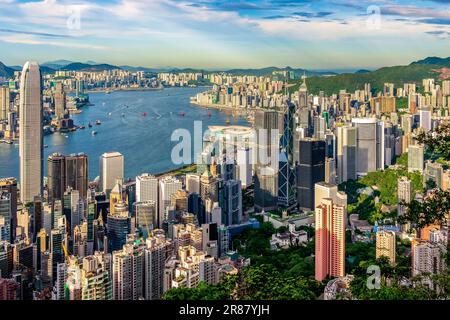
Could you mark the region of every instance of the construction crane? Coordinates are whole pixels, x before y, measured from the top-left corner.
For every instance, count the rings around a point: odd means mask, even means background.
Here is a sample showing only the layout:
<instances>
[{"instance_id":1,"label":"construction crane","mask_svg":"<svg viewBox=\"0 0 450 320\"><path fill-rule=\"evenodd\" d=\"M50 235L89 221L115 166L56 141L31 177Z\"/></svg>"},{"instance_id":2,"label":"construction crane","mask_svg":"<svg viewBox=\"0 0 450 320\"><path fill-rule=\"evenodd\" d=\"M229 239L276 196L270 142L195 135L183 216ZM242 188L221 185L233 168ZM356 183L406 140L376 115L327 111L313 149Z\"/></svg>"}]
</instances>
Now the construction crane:
<instances>
[{"instance_id":1,"label":"construction crane","mask_svg":"<svg viewBox=\"0 0 450 320\"><path fill-rule=\"evenodd\" d=\"M62 243L62 246L66 260L67 263L70 263L70 257L69 252L64 243ZM75 256L75 263L78 267L78 260Z\"/></svg>"}]
</instances>

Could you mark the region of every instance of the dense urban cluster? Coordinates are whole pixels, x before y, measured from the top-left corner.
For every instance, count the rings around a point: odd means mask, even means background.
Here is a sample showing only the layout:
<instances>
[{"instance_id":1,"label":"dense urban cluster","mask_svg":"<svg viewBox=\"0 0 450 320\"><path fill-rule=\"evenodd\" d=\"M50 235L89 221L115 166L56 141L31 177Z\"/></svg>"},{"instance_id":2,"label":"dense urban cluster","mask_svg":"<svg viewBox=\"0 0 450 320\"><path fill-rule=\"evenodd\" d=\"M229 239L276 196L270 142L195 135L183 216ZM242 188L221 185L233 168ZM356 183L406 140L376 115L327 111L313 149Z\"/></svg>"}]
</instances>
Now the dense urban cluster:
<instances>
[{"instance_id":1,"label":"dense urban cluster","mask_svg":"<svg viewBox=\"0 0 450 320\"><path fill-rule=\"evenodd\" d=\"M119 151L107 151L99 158L99 177L89 182L88 156L84 154L53 154L43 160L43 127L59 119L69 120L66 91L137 86L185 86L204 77L202 73L158 74L157 79L148 79L140 72L114 71L94 72L63 72L50 79L43 77L38 63L28 62L8 85L0 87L0 131L5 142L19 138L20 158L20 178L0 176L0 300L28 299L43 300L119 300L196 298L227 299L362 299L383 298L386 290L396 290L408 298L421 292L430 299L447 295L448 210L439 218L414 216L417 205L424 208L443 195L443 209L447 209L450 186L449 159L436 151L425 138L448 124L450 105L450 80L425 79L420 84L406 83L396 89L393 83L386 83L382 92L374 92L369 84L351 94L342 89L338 95L309 94L305 75L298 90L291 92L286 81L273 77L239 76L216 73L206 75L214 86L212 91L198 94L192 101L201 105L216 105L251 111L253 126L211 126L193 165L181 173L176 171L158 175L144 173L132 178L123 176L127 161ZM372 264L382 270L381 288L366 288L367 271ZM43 176L43 166L47 166L47 177Z\"/></svg>"}]
</instances>

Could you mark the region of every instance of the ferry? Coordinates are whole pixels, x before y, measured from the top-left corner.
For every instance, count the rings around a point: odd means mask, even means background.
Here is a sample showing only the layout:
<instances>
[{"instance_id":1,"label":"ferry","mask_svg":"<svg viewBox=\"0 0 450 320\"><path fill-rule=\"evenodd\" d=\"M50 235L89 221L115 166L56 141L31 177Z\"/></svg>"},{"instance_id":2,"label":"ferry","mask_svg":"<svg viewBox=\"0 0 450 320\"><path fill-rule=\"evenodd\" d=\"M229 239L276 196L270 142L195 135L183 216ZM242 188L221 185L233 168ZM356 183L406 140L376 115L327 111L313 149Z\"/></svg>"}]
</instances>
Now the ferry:
<instances>
[{"instance_id":1,"label":"ferry","mask_svg":"<svg viewBox=\"0 0 450 320\"><path fill-rule=\"evenodd\" d=\"M44 145L44 148L48 148L48 145Z\"/></svg>"},{"instance_id":2,"label":"ferry","mask_svg":"<svg viewBox=\"0 0 450 320\"><path fill-rule=\"evenodd\" d=\"M109 111L108 116L111 117L112 113L110 112Z\"/></svg>"},{"instance_id":3,"label":"ferry","mask_svg":"<svg viewBox=\"0 0 450 320\"><path fill-rule=\"evenodd\" d=\"M95 130L91 132L92 136L96 135L97 134L97 130L96 132Z\"/></svg>"},{"instance_id":4,"label":"ferry","mask_svg":"<svg viewBox=\"0 0 450 320\"><path fill-rule=\"evenodd\" d=\"M180 112L179 115L183 117L185 116L185 112Z\"/></svg>"},{"instance_id":5,"label":"ferry","mask_svg":"<svg viewBox=\"0 0 450 320\"><path fill-rule=\"evenodd\" d=\"M98 125L102 124L101 123L101 121L100 120L96 120L95 124Z\"/></svg>"},{"instance_id":6,"label":"ferry","mask_svg":"<svg viewBox=\"0 0 450 320\"><path fill-rule=\"evenodd\" d=\"M90 129L92 126L92 125L89 121L88 126Z\"/></svg>"},{"instance_id":7,"label":"ferry","mask_svg":"<svg viewBox=\"0 0 450 320\"><path fill-rule=\"evenodd\" d=\"M79 129L84 130L85 128L85 126L83 125L79 127Z\"/></svg>"},{"instance_id":8,"label":"ferry","mask_svg":"<svg viewBox=\"0 0 450 320\"><path fill-rule=\"evenodd\" d=\"M147 116L147 112L143 112L142 116L143 114L143 117L145 117Z\"/></svg>"}]
</instances>

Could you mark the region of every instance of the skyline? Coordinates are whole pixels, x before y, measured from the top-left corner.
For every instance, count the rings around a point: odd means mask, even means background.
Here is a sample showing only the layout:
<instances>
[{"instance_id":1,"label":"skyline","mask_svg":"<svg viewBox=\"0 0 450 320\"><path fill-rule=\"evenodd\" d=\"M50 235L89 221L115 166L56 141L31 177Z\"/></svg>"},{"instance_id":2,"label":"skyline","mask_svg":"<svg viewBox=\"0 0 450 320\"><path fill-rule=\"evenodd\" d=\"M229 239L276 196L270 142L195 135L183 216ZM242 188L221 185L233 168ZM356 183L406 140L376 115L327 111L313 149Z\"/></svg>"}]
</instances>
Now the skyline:
<instances>
[{"instance_id":1,"label":"skyline","mask_svg":"<svg viewBox=\"0 0 450 320\"><path fill-rule=\"evenodd\" d=\"M20 65L27 60L35 60L40 63L60 59L79 61L93 60L100 63L161 68L165 67L222 68L257 68L271 66L289 66L320 70L358 69L362 68L373 69L384 66L403 65L428 56L448 56L450 51L450 10L447 0L415 1L411 4L404 0L362 1L345 0L325 1L299 1L277 0L251 1L191 1L163 0L141 1L137 0L76 2L50 0L44 1L0 0L0 40L3 48L2 62L8 65ZM368 16L368 7L376 5L381 10L380 25L376 17Z\"/></svg>"}]
</instances>

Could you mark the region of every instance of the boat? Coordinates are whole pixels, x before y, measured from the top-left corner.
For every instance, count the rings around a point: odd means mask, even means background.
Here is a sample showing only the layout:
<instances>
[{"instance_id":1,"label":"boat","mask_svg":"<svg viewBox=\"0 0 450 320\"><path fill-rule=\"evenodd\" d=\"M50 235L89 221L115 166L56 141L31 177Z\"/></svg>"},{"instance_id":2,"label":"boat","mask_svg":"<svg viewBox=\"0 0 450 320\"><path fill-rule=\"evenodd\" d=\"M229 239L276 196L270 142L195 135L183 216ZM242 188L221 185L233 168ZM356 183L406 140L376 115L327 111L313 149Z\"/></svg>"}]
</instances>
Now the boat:
<instances>
[{"instance_id":1,"label":"boat","mask_svg":"<svg viewBox=\"0 0 450 320\"><path fill-rule=\"evenodd\" d=\"M113 114L110 112L109 111L108 116L111 116Z\"/></svg>"},{"instance_id":2,"label":"boat","mask_svg":"<svg viewBox=\"0 0 450 320\"><path fill-rule=\"evenodd\" d=\"M147 116L147 112L143 112L144 113L142 114L145 118Z\"/></svg>"},{"instance_id":3,"label":"boat","mask_svg":"<svg viewBox=\"0 0 450 320\"><path fill-rule=\"evenodd\" d=\"M105 92L106 94L110 94L112 92L110 90L106 90Z\"/></svg>"},{"instance_id":4,"label":"boat","mask_svg":"<svg viewBox=\"0 0 450 320\"><path fill-rule=\"evenodd\" d=\"M123 117L125 117L125 114L123 113L120 115Z\"/></svg>"},{"instance_id":5,"label":"boat","mask_svg":"<svg viewBox=\"0 0 450 320\"><path fill-rule=\"evenodd\" d=\"M44 145L44 148L48 148L48 145Z\"/></svg>"},{"instance_id":6,"label":"boat","mask_svg":"<svg viewBox=\"0 0 450 320\"><path fill-rule=\"evenodd\" d=\"M185 112L180 112L179 115L183 117L185 116Z\"/></svg>"},{"instance_id":7,"label":"boat","mask_svg":"<svg viewBox=\"0 0 450 320\"><path fill-rule=\"evenodd\" d=\"M212 115L210 111L208 114L208 117L211 117Z\"/></svg>"},{"instance_id":8,"label":"boat","mask_svg":"<svg viewBox=\"0 0 450 320\"><path fill-rule=\"evenodd\" d=\"M78 128L83 130L84 128L85 130L85 126L83 125Z\"/></svg>"},{"instance_id":9,"label":"boat","mask_svg":"<svg viewBox=\"0 0 450 320\"><path fill-rule=\"evenodd\" d=\"M101 123L101 121L100 120L96 120L95 124L98 125L102 124Z\"/></svg>"},{"instance_id":10,"label":"boat","mask_svg":"<svg viewBox=\"0 0 450 320\"><path fill-rule=\"evenodd\" d=\"M93 130L91 133L93 136L97 134L97 131Z\"/></svg>"},{"instance_id":11,"label":"boat","mask_svg":"<svg viewBox=\"0 0 450 320\"><path fill-rule=\"evenodd\" d=\"M88 126L90 129L92 126L92 125L89 121Z\"/></svg>"}]
</instances>

